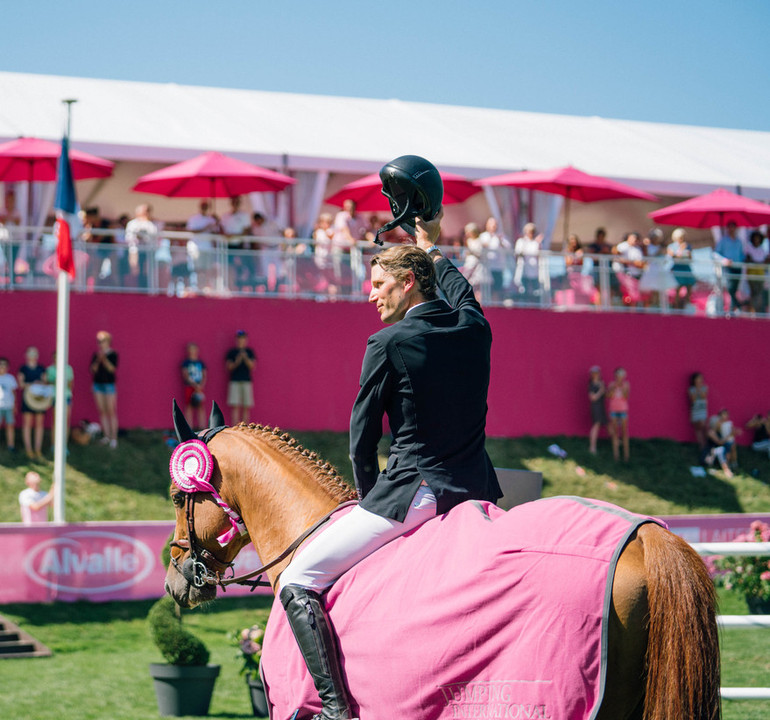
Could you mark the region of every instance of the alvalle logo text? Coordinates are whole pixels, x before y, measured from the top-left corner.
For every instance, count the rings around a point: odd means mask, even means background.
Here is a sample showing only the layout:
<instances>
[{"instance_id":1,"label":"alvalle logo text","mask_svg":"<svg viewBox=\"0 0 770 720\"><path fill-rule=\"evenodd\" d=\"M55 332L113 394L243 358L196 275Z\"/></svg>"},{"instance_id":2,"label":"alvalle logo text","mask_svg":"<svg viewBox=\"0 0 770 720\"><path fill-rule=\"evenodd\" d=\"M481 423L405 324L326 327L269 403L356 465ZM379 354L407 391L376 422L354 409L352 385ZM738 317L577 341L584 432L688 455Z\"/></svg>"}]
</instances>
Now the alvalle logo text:
<instances>
[{"instance_id":1,"label":"alvalle logo text","mask_svg":"<svg viewBox=\"0 0 770 720\"><path fill-rule=\"evenodd\" d=\"M57 538L43 541L34 546L25 556L24 567L26 575L37 583L57 590L89 594L109 592L138 583L152 571L155 561L152 551L144 542L130 536L112 532L87 530L67 533Z\"/></svg>"}]
</instances>

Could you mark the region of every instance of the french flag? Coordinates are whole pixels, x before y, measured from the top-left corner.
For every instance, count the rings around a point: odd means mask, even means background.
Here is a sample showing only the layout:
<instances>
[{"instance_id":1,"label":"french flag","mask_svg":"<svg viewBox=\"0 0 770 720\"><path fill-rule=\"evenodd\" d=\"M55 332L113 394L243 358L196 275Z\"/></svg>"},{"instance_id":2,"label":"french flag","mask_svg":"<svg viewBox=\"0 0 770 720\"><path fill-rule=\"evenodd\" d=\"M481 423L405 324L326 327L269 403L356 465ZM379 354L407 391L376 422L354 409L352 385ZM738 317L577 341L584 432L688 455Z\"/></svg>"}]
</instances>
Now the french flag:
<instances>
[{"instance_id":1,"label":"french flag","mask_svg":"<svg viewBox=\"0 0 770 720\"><path fill-rule=\"evenodd\" d=\"M65 135L62 140L62 146L58 164L55 206L56 222L54 228L54 235L57 240L57 258L59 269L67 273L71 279L75 280L75 266L72 241L72 229L78 227L77 206L73 176L69 156L69 141Z\"/></svg>"}]
</instances>

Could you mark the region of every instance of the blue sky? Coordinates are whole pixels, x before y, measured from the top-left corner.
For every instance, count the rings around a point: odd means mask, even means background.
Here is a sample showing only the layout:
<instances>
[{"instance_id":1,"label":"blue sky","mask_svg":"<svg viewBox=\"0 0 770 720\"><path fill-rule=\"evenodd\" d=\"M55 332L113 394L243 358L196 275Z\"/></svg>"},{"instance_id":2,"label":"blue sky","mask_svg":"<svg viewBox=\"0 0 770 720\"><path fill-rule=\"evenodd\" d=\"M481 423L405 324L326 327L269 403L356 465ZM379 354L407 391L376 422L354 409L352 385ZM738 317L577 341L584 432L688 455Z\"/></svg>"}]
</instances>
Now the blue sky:
<instances>
[{"instance_id":1,"label":"blue sky","mask_svg":"<svg viewBox=\"0 0 770 720\"><path fill-rule=\"evenodd\" d=\"M10 2L5 13L0 70L37 73L404 100L770 131L770 3L765 0L701 0L694 2L651 0L644 2L540 0L396 0L384 1L242 0L134 0L124 3L91 0Z\"/></svg>"}]
</instances>

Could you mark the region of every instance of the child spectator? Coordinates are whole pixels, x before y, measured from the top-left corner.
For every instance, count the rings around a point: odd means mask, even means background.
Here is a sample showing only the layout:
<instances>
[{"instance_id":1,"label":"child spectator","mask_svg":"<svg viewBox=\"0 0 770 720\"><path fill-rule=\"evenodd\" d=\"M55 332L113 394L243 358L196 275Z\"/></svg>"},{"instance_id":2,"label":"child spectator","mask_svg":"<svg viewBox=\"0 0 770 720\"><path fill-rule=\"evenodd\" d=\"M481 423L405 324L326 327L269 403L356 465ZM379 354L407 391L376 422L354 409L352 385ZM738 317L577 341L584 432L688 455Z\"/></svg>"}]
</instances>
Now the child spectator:
<instances>
[{"instance_id":1,"label":"child spectator","mask_svg":"<svg viewBox=\"0 0 770 720\"><path fill-rule=\"evenodd\" d=\"M4 357L0 357L0 425L5 425L6 439L9 452L15 452L15 391L18 386L17 380L9 371L9 364L8 359Z\"/></svg>"},{"instance_id":2,"label":"child spectator","mask_svg":"<svg viewBox=\"0 0 770 720\"><path fill-rule=\"evenodd\" d=\"M691 375L688 393L690 408L690 420L695 432L696 440L701 451L706 447L706 422L708 418L708 387L705 383L702 373L696 372Z\"/></svg>"},{"instance_id":3,"label":"child spectator","mask_svg":"<svg viewBox=\"0 0 770 720\"><path fill-rule=\"evenodd\" d=\"M623 445L623 460L628 463L630 456L630 448L628 430L628 417L630 385L626 377L626 370L619 366L614 373L614 378L607 388L608 406L610 417L610 433L612 438L613 456L615 460L619 460L619 448L621 440Z\"/></svg>"},{"instance_id":4,"label":"child spectator","mask_svg":"<svg viewBox=\"0 0 770 720\"><path fill-rule=\"evenodd\" d=\"M588 394L589 398L592 424L589 436L590 443L589 448L590 453L595 455L597 452L597 442L599 433L602 426L606 426L608 421L605 404L606 387L601 377L601 371L600 367L595 365L589 369L590 376L588 384Z\"/></svg>"},{"instance_id":5,"label":"child spectator","mask_svg":"<svg viewBox=\"0 0 770 720\"><path fill-rule=\"evenodd\" d=\"M198 345L194 343L188 343L186 350L186 357L181 366L182 377L185 384L185 415L190 426L194 427L197 418L197 427L201 429L206 428L205 410L204 406L205 396L205 388L207 377L207 369L205 364L200 358Z\"/></svg>"},{"instance_id":6,"label":"child spectator","mask_svg":"<svg viewBox=\"0 0 770 720\"><path fill-rule=\"evenodd\" d=\"M20 512L23 524L28 525L35 523L43 523L48 521L48 512L47 508L54 500L54 483L48 493L40 489L41 477L37 472L31 471L25 475L25 482L28 487L20 492L19 497Z\"/></svg>"}]
</instances>

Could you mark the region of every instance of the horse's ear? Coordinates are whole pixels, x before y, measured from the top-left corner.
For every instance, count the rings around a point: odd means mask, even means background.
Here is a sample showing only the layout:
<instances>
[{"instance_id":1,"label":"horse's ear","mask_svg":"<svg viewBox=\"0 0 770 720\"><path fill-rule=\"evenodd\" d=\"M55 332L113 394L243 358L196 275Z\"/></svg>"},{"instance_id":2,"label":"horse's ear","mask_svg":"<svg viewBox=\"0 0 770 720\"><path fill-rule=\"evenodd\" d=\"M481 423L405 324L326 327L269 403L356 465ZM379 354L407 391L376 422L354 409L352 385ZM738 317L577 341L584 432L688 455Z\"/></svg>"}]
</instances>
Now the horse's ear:
<instances>
[{"instance_id":1,"label":"horse's ear","mask_svg":"<svg viewBox=\"0 0 770 720\"><path fill-rule=\"evenodd\" d=\"M174 426L179 442L184 442L198 437L190 427L183 413L179 407L175 399L172 400L172 410Z\"/></svg>"},{"instance_id":2,"label":"horse's ear","mask_svg":"<svg viewBox=\"0 0 770 720\"><path fill-rule=\"evenodd\" d=\"M221 427L226 425L225 419L223 414L216 401L213 401L212 407L209 420L209 427L212 428Z\"/></svg>"}]
</instances>

